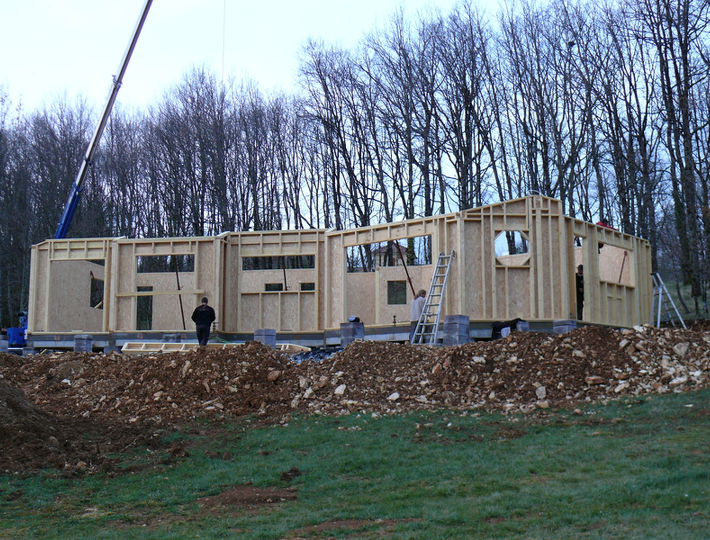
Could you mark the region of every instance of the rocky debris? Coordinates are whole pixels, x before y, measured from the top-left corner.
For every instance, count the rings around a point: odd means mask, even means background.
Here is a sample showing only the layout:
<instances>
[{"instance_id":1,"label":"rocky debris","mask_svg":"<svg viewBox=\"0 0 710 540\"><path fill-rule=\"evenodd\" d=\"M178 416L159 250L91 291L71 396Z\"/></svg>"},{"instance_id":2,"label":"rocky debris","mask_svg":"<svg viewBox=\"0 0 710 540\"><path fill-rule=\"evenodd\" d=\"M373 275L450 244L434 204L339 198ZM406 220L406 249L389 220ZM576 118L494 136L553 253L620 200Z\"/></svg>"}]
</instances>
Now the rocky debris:
<instances>
[{"instance_id":1,"label":"rocky debris","mask_svg":"<svg viewBox=\"0 0 710 540\"><path fill-rule=\"evenodd\" d=\"M24 391L34 407L33 418L79 419L107 426L161 426L182 424L195 418L252 415L264 422L285 422L294 413L341 414L364 412L377 415L438 408L473 409L512 413L559 407L575 408L578 403L665 392L680 392L708 386L710 367L710 332L677 329L658 329L644 326L620 331L590 325L562 335L520 331L497 341L471 343L454 347L434 347L359 340L319 361L300 357L299 361L256 342L225 350L200 350L129 357L118 354L63 353L22 358L0 355L0 380ZM7 422L1 451L24 431L26 424ZM29 417L29 412L9 408L5 414Z\"/></svg>"}]
</instances>

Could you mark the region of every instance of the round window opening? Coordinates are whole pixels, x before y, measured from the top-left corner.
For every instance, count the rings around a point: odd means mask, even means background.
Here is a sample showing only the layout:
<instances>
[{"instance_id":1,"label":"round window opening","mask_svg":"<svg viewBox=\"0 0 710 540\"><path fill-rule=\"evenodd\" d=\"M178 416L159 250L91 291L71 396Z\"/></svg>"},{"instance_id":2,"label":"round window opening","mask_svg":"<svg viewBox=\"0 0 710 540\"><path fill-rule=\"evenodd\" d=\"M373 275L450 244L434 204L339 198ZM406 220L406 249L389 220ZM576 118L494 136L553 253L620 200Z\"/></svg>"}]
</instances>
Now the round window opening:
<instances>
[{"instance_id":1,"label":"round window opening","mask_svg":"<svg viewBox=\"0 0 710 540\"><path fill-rule=\"evenodd\" d=\"M495 243L495 252L497 261L501 264L507 266L527 266L530 258L530 243L526 234L520 231L502 231L496 236Z\"/></svg>"}]
</instances>

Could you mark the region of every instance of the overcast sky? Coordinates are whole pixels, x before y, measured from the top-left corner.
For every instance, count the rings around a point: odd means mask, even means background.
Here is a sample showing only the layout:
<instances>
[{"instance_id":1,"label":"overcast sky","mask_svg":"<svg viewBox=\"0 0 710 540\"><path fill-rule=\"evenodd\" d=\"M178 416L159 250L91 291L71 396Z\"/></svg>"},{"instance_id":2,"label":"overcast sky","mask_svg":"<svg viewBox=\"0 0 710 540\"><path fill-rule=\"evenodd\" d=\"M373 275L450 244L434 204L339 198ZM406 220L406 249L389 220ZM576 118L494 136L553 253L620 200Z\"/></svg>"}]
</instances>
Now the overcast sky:
<instances>
[{"instance_id":1,"label":"overcast sky","mask_svg":"<svg viewBox=\"0 0 710 540\"><path fill-rule=\"evenodd\" d=\"M412 16L422 8L435 6L447 14L455 0L154 0L118 96L120 106L144 108L153 103L192 66L205 64L219 76L255 79L263 90L291 90L296 81L298 48L311 36L350 48L373 27L382 26L400 5ZM81 95L94 107L103 107L114 75L126 49L145 0L0 0L0 85L16 106L21 99L24 111L33 111L65 94L71 102Z\"/></svg>"}]
</instances>

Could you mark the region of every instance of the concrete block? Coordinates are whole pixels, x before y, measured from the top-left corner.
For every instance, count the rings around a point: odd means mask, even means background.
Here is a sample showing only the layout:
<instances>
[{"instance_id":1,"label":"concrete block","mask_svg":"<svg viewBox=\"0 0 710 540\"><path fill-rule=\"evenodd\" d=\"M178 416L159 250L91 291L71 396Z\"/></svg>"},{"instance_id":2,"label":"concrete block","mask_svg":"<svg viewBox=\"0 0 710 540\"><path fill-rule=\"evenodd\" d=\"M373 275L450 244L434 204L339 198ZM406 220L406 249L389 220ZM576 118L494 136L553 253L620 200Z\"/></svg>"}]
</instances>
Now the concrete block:
<instances>
[{"instance_id":1,"label":"concrete block","mask_svg":"<svg viewBox=\"0 0 710 540\"><path fill-rule=\"evenodd\" d=\"M553 327L552 332L555 334L560 334L569 332L577 328L577 321L570 319L564 319L562 320L557 320L553 321Z\"/></svg>"},{"instance_id":2,"label":"concrete block","mask_svg":"<svg viewBox=\"0 0 710 540\"><path fill-rule=\"evenodd\" d=\"M92 352L93 348L93 337L90 335L75 335L74 338L74 352Z\"/></svg>"},{"instance_id":3,"label":"concrete block","mask_svg":"<svg viewBox=\"0 0 710 540\"><path fill-rule=\"evenodd\" d=\"M360 322L348 322L346 323L341 323L340 328L340 338L341 346L344 347L353 341L359 339L364 341L364 323Z\"/></svg>"},{"instance_id":4,"label":"concrete block","mask_svg":"<svg viewBox=\"0 0 710 540\"><path fill-rule=\"evenodd\" d=\"M22 351L22 356L29 356L33 355L37 353L36 349L33 347L24 347Z\"/></svg>"},{"instance_id":5,"label":"concrete block","mask_svg":"<svg viewBox=\"0 0 710 540\"><path fill-rule=\"evenodd\" d=\"M553 329L552 333L557 334L561 334L570 332L576 329L576 326L563 325L561 326L554 326Z\"/></svg>"},{"instance_id":6,"label":"concrete block","mask_svg":"<svg viewBox=\"0 0 710 540\"><path fill-rule=\"evenodd\" d=\"M275 348L276 346L276 329L257 329L254 333L254 341L257 341L267 346Z\"/></svg>"},{"instance_id":7,"label":"concrete block","mask_svg":"<svg viewBox=\"0 0 710 540\"><path fill-rule=\"evenodd\" d=\"M528 321L519 321L516 325L516 330L519 331L530 331L530 326Z\"/></svg>"},{"instance_id":8,"label":"concrete block","mask_svg":"<svg viewBox=\"0 0 710 540\"><path fill-rule=\"evenodd\" d=\"M0 353L7 353L9 348L9 341L6 339L0 339Z\"/></svg>"},{"instance_id":9,"label":"concrete block","mask_svg":"<svg viewBox=\"0 0 710 540\"><path fill-rule=\"evenodd\" d=\"M443 337L442 342L444 346L453 346L462 344L470 341L469 330L469 317L462 315L447 315L444 317L443 332Z\"/></svg>"}]
</instances>

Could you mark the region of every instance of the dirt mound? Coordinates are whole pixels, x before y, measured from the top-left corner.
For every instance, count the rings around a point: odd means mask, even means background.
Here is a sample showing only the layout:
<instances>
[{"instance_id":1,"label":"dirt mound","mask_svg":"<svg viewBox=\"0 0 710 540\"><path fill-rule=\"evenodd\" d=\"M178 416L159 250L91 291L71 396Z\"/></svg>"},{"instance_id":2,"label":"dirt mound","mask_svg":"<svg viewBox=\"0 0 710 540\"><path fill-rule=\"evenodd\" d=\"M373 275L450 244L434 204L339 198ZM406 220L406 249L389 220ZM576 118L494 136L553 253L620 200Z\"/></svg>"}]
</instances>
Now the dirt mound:
<instances>
[{"instance_id":1,"label":"dirt mound","mask_svg":"<svg viewBox=\"0 0 710 540\"><path fill-rule=\"evenodd\" d=\"M75 434L67 431L59 420L30 403L22 390L15 388L0 380L0 448L2 452L0 459L0 471L9 472L24 469L32 469L50 466L64 467L73 459L76 463L82 459L78 455L82 453L73 439ZM68 437L66 433L71 433L73 437Z\"/></svg>"},{"instance_id":2,"label":"dirt mound","mask_svg":"<svg viewBox=\"0 0 710 540\"><path fill-rule=\"evenodd\" d=\"M514 333L505 339L446 348L419 347L386 343L356 342L321 364L306 364L300 367L299 392L292 403L293 408L329 414L362 410L380 413L393 413L422 408L449 407L528 412L532 410L655 392L681 391L708 384L707 372L710 367L710 338L700 332L639 327L623 331L589 326L561 336L538 333Z\"/></svg>"},{"instance_id":3,"label":"dirt mound","mask_svg":"<svg viewBox=\"0 0 710 540\"><path fill-rule=\"evenodd\" d=\"M598 327L586 327L561 335L517 331L504 339L445 348L368 341L354 342L340 352L319 361L293 362L289 356L254 342L226 350L206 350L127 357L117 354L66 353L20 359L0 356L0 378L25 391L35 408L33 418L49 421L45 411L62 421L85 421L101 432L148 429L156 426L179 425L200 417L242 416L250 413L265 422L287 421L292 413L346 414L353 412L392 414L419 409L447 408L524 412L647 393L680 392L707 386L710 369L710 334L703 331L641 327L620 331ZM4 439L1 450L11 443L22 448L22 438ZM22 415L16 407L5 414Z\"/></svg>"},{"instance_id":4,"label":"dirt mound","mask_svg":"<svg viewBox=\"0 0 710 540\"><path fill-rule=\"evenodd\" d=\"M65 438L55 419L28 401L23 391L13 387L0 380L0 443L3 447L22 446L31 446L34 452L45 450L49 453L54 452L60 452L60 440ZM15 456L17 460L23 456Z\"/></svg>"}]
</instances>

